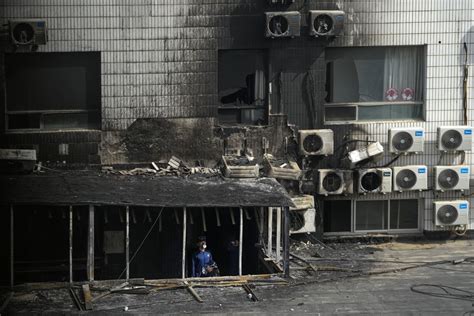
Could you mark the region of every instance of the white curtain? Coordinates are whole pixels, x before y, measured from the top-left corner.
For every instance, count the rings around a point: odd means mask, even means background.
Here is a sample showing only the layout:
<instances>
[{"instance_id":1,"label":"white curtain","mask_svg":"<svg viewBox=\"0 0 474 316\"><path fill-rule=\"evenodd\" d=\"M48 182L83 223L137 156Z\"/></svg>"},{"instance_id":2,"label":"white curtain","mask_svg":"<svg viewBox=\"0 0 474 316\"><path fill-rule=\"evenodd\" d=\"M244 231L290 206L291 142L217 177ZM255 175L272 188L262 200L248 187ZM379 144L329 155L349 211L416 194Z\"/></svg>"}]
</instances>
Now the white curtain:
<instances>
[{"instance_id":1,"label":"white curtain","mask_svg":"<svg viewBox=\"0 0 474 316\"><path fill-rule=\"evenodd\" d=\"M396 89L397 97L391 98L391 101L420 101L423 99L423 67L423 49L419 47L387 47L386 52L384 70L384 96L389 89ZM413 91L413 95L410 100L408 100L406 92ZM405 98L402 96L405 90Z\"/></svg>"}]
</instances>

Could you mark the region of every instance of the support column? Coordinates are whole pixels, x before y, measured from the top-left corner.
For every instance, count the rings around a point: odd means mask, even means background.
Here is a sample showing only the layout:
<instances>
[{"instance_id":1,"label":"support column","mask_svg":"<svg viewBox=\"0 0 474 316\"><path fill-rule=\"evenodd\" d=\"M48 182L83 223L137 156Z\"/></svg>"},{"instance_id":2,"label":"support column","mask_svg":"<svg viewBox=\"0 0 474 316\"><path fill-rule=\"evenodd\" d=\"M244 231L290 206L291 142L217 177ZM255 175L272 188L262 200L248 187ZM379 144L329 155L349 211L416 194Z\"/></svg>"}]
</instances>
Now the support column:
<instances>
[{"instance_id":1,"label":"support column","mask_svg":"<svg viewBox=\"0 0 474 316\"><path fill-rule=\"evenodd\" d=\"M184 208L183 209L183 223L182 240L183 238L182 245L182 279L185 279L186 277L186 245L187 221L187 211L186 207Z\"/></svg>"},{"instance_id":2,"label":"support column","mask_svg":"<svg viewBox=\"0 0 474 316\"><path fill-rule=\"evenodd\" d=\"M10 205L10 287L13 288L14 284L14 210L13 205Z\"/></svg>"},{"instance_id":3,"label":"support column","mask_svg":"<svg viewBox=\"0 0 474 316\"><path fill-rule=\"evenodd\" d=\"M281 258L281 216L282 210L281 208L277 208L276 211L277 218L276 225L276 241L275 239L276 245L276 261L279 262Z\"/></svg>"},{"instance_id":4,"label":"support column","mask_svg":"<svg viewBox=\"0 0 474 316\"><path fill-rule=\"evenodd\" d=\"M241 206L240 211L240 223L239 242L239 276L242 276L242 259L243 241L243 209Z\"/></svg>"},{"instance_id":5,"label":"support column","mask_svg":"<svg viewBox=\"0 0 474 316\"><path fill-rule=\"evenodd\" d=\"M89 281L94 281L94 233L95 229L94 224L94 207L93 205L89 205L89 218L88 237L87 270L87 277Z\"/></svg>"},{"instance_id":6,"label":"support column","mask_svg":"<svg viewBox=\"0 0 474 316\"><path fill-rule=\"evenodd\" d=\"M130 273L130 266L129 247L129 241L130 243L129 236L129 229L130 217L130 213L129 206L126 206L126 223L125 242L125 247L126 267L126 278L127 282L129 281Z\"/></svg>"},{"instance_id":7,"label":"support column","mask_svg":"<svg viewBox=\"0 0 474 316\"><path fill-rule=\"evenodd\" d=\"M73 282L73 207L69 205L69 281L71 285Z\"/></svg>"},{"instance_id":8,"label":"support column","mask_svg":"<svg viewBox=\"0 0 474 316\"><path fill-rule=\"evenodd\" d=\"M268 210L267 235L268 233L267 240L267 255L268 257L272 257L272 233L273 212L273 208L269 207Z\"/></svg>"},{"instance_id":9,"label":"support column","mask_svg":"<svg viewBox=\"0 0 474 316\"><path fill-rule=\"evenodd\" d=\"M287 206L283 208L284 215L283 240L283 266L284 274L285 278L289 278L290 274L289 267L290 248L289 241L290 219L289 212L289 206L288 208Z\"/></svg>"}]
</instances>

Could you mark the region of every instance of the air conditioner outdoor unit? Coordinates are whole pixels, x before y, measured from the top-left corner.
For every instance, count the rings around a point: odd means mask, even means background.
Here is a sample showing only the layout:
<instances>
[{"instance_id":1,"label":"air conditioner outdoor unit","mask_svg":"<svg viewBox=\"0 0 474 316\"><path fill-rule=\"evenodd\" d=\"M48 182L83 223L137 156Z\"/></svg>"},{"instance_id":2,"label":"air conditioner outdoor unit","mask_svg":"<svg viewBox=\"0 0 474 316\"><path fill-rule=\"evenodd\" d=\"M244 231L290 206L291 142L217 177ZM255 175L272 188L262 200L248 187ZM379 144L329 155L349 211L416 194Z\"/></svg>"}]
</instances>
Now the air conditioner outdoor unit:
<instances>
[{"instance_id":1,"label":"air conditioner outdoor unit","mask_svg":"<svg viewBox=\"0 0 474 316\"><path fill-rule=\"evenodd\" d=\"M428 187L427 183L428 175L427 166L421 165L411 165L413 166L393 167L393 191L400 191L398 192L407 191L413 191L417 190L419 191L426 190Z\"/></svg>"},{"instance_id":2,"label":"air conditioner outdoor unit","mask_svg":"<svg viewBox=\"0 0 474 316\"><path fill-rule=\"evenodd\" d=\"M280 12L265 12L266 22L265 33L265 37L270 38L279 38L288 37L293 38L301 35L300 34L301 16L299 12L295 11L284 11Z\"/></svg>"},{"instance_id":3,"label":"air conditioner outdoor unit","mask_svg":"<svg viewBox=\"0 0 474 316\"><path fill-rule=\"evenodd\" d=\"M392 191L392 170L389 168L372 168L370 169L365 169L359 170L358 175L358 192L363 194L368 193L388 193Z\"/></svg>"},{"instance_id":4,"label":"air conditioner outdoor unit","mask_svg":"<svg viewBox=\"0 0 474 316\"><path fill-rule=\"evenodd\" d=\"M453 201L434 201L434 221L436 226L446 226L469 225L469 202L464 200L457 200Z\"/></svg>"},{"instance_id":5,"label":"air conditioner outdoor unit","mask_svg":"<svg viewBox=\"0 0 474 316\"><path fill-rule=\"evenodd\" d=\"M439 150L447 152L466 151L471 151L472 145L472 127L468 126L442 126L438 128L438 140L437 144Z\"/></svg>"},{"instance_id":6,"label":"air conditioner outdoor unit","mask_svg":"<svg viewBox=\"0 0 474 316\"><path fill-rule=\"evenodd\" d=\"M310 11L310 19L309 23L310 29L310 35L317 37L326 37L337 36L342 32L344 24L345 17L345 13L342 11L321 10L323 11Z\"/></svg>"},{"instance_id":7,"label":"air conditioner outdoor unit","mask_svg":"<svg viewBox=\"0 0 474 316\"><path fill-rule=\"evenodd\" d=\"M322 129L318 130L299 130L299 151L301 155L309 156L314 155L332 155L334 150L334 146L333 131L329 129Z\"/></svg>"},{"instance_id":8,"label":"air conditioner outdoor unit","mask_svg":"<svg viewBox=\"0 0 474 316\"><path fill-rule=\"evenodd\" d=\"M301 210L296 210L293 212L297 212L296 216L300 216L302 218L300 219L301 223L297 229L290 229L290 234L294 234L307 233L316 232L316 225L315 221L316 217L316 211L313 207L309 209Z\"/></svg>"},{"instance_id":9,"label":"air conditioner outdoor unit","mask_svg":"<svg viewBox=\"0 0 474 316\"><path fill-rule=\"evenodd\" d=\"M470 180L470 167L466 165L460 165L456 166L434 166L435 178L435 188L437 191L460 190L469 190Z\"/></svg>"},{"instance_id":10,"label":"air conditioner outdoor unit","mask_svg":"<svg viewBox=\"0 0 474 316\"><path fill-rule=\"evenodd\" d=\"M22 20L13 20L9 21L9 25L10 35L11 40L14 45L45 45L47 42L47 32L46 23L44 20L28 19L24 19Z\"/></svg>"},{"instance_id":11,"label":"air conditioner outdoor unit","mask_svg":"<svg viewBox=\"0 0 474 316\"><path fill-rule=\"evenodd\" d=\"M348 170L330 169L319 169L317 172L317 193L324 196L333 195L349 194L353 193L353 178L352 171Z\"/></svg>"},{"instance_id":12,"label":"air conditioner outdoor unit","mask_svg":"<svg viewBox=\"0 0 474 316\"><path fill-rule=\"evenodd\" d=\"M424 132L423 128L411 127L407 128L393 128L389 130L389 151L393 153L408 153L412 152L415 153L419 153L423 152L424 148Z\"/></svg>"}]
</instances>

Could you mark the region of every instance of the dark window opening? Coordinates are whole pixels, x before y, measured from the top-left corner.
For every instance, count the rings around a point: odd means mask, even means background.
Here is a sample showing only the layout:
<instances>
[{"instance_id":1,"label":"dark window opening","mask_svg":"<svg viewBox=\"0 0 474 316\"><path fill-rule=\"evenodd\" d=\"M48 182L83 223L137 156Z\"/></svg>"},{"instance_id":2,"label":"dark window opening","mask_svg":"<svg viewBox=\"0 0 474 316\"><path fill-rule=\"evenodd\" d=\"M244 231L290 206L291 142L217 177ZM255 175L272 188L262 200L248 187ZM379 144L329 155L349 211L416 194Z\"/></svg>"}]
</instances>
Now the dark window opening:
<instances>
[{"instance_id":1,"label":"dark window opening","mask_svg":"<svg viewBox=\"0 0 474 316\"><path fill-rule=\"evenodd\" d=\"M351 232L351 200L329 200L324 202L324 232Z\"/></svg>"},{"instance_id":2,"label":"dark window opening","mask_svg":"<svg viewBox=\"0 0 474 316\"><path fill-rule=\"evenodd\" d=\"M356 201L355 231L379 230L383 230L387 229L388 224L388 201L379 201Z\"/></svg>"},{"instance_id":3,"label":"dark window opening","mask_svg":"<svg viewBox=\"0 0 474 316\"><path fill-rule=\"evenodd\" d=\"M409 230L413 231L419 229L419 199L404 199L402 200L359 200L353 202L354 212L351 211L352 204L352 200L328 200L324 201L324 233L355 232L382 231L401 230Z\"/></svg>"},{"instance_id":4,"label":"dark window opening","mask_svg":"<svg viewBox=\"0 0 474 316\"><path fill-rule=\"evenodd\" d=\"M84 53L28 53L6 54L5 59L6 89L6 103L7 129L11 130L34 129L38 130L71 129L100 129L101 88L100 52L86 52Z\"/></svg>"},{"instance_id":5,"label":"dark window opening","mask_svg":"<svg viewBox=\"0 0 474 316\"><path fill-rule=\"evenodd\" d=\"M411 199L409 200L390 200L390 229L418 229L418 200Z\"/></svg>"},{"instance_id":6,"label":"dark window opening","mask_svg":"<svg viewBox=\"0 0 474 316\"><path fill-rule=\"evenodd\" d=\"M268 113L267 106L267 73L266 56L265 51L259 50L221 50L219 53L218 94L220 104L218 110L219 122L225 124L235 124L262 125L267 123L267 117Z\"/></svg>"}]
</instances>

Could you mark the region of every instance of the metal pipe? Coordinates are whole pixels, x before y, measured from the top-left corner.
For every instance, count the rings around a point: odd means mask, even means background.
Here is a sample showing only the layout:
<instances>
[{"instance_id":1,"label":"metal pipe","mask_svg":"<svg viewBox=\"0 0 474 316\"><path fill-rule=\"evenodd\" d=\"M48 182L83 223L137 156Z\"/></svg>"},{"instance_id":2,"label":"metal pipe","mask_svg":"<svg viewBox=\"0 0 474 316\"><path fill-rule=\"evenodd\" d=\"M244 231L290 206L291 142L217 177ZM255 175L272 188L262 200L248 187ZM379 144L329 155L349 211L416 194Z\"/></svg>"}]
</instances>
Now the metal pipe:
<instances>
[{"instance_id":1,"label":"metal pipe","mask_svg":"<svg viewBox=\"0 0 474 316\"><path fill-rule=\"evenodd\" d=\"M239 276L242 276L242 259L243 241L243 210L241 206L240 211L240 223L239 242Z\"/></svg>"},{"instance_id":2,"label":"metal pipe","mask_svg":"<svg viewBox=\"0 0 474 316\"><path fill-rule=\"evenodd\" d=\"M289 259L290 256L289 241L290 219L289 214L289 206L288 208L287 206L283 208L284 212L284 216L283 221L284 219L283 244L283 267L285 278L289 278L290 274Z\"/></svg>"},{"instance_id":3,"label":"metal pipe","mask_svg":"<svg viewBox=\"0 0 474 316\"><path fill-rule=\"evenodd\" d=\"M70 206L69 207L69 281L71 285L73 282L73 209L72 205Z\"/></svg>"},{"instance_id":4,"label":"metal pipe","mask_svg":"<svg viewBox=\"0 0 474 316\"><path fill-rule=\"evenodd\" d=\"M125 231L126 229L125 236L126 234L125 243L126 271L126 279L128 282L130 275L130 266L129 247L129 241L130 243L129 236L129 231L130 217L130 213L129 206L126 206L126 224Z\"/></svg>"},{"instance_id":5,"label":"metal pipe","mask_svg":"<svg viewBox=\"0 0 474 316\"><path fill-rule=\"evenodd\" d=\"M221 225L220 216L218 208L215 208L215 212L216 216L217 227L220 227Z\"/></svg>"},{"instance_id":6,"label":"metal pipe","mask_svg":"<svg viewBox=\"0 0 474 316\"><path fill-rule=\"evenodd\" d=\"M13 205L10 205L10 287L13 288L14 284L14 210Z\"/></svg>"},{"instance_id":7,"label":"metal pipe","mask_svg":"<svg viewBox=\"0 0 474 316\"><path fill-rule=\"evenodd\" d=\"M267 240L267 253L268 257L272 257L272 232L273 212L273 208L268 208L268 212L267 233L268 233Z\"/></svg>"},{"instance_id":8,"label":"metal pipe","mask_svg":"<svg viewBox=\"0 0 474 316\"><path fill-rule=\"evenodd\" d=\"M187 211L185 206L183 209L183 224L182 239L183 237L182 244L182 279L185 279L186 277L186 273L185 269L186 263L186 241L187 225L186 227L187 221Z\"/></svg>"},{"instance_id":9,"label":"metal pipe","mask_svg":"<svg viewBox=\"0 0 474 316\"><path fill-rule=\"evenodd\" d=\"M89 224L88 231L88 246L87 267L87 276L89 281L94 281L94 234L95 230L94 223L94 207L93 205L89 205L89 221L88 226Z\"/></svg>"},{"instance_id":10,"label":"metal pipe","mask_svg":"<svg viewBox=\"0 0 474 316\"><path fill-rule=\"evenodd\" d=\"M276 241L275 239L276 247L276 261L279 262L281 258L281 208L277 208L276 211L277 218L276 227Z\"/></svg>"},{"instance_id":11,"label":"metal pipe","mask_svg":"<svg viewBox=\"0 0 474 316\"><path fill-rule=\"evenodd\" d=\"M207 228L206 219L204 208L201 208L201 212L203 227L203 231L206 232L207 232Z\"/></svg>"}]
</instances>

